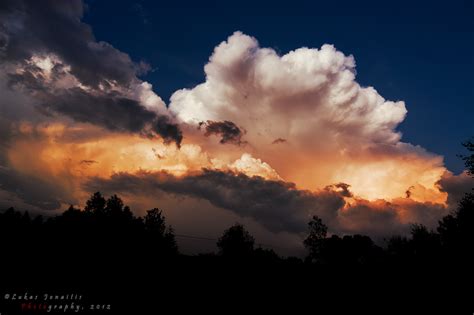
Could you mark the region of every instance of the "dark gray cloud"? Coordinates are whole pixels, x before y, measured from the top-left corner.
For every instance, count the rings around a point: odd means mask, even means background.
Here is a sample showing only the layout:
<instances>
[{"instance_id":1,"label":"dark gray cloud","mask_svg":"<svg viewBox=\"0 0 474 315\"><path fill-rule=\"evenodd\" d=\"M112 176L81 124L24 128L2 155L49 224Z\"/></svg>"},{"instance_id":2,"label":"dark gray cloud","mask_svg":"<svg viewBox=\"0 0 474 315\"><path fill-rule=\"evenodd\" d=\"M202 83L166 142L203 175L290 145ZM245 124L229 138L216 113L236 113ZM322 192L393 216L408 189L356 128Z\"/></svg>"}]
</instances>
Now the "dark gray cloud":
<instances>
[{"instance_id":1,"label":"dark gray cloud","mask_svg":"<svg viewBox=\"0 0 474 315\"><path fill-rule=\"evenodd\" d=\"M187 196L207 200L216 207L227 209L242 217L250 217L272 232L306 233L308 219L313 215L318 215L329 228L330 233L343 234L363 233L378 240L397 234L405 235L409 232L411 223L421 223L433 228L441 217L447 214L448 209L441 204L423 203L404 198L396 199L390 202L382 200L371 201L355 198L349 190L349 185L342 183L328 186L324 189L315 192L298 189L294 184L282 181L266 180L260 177L250 177L243 174L213 170L204 170L200 173L181 177L177 177L165 172L118 173L108 178L91 178L83 185L88 192L101 191L110 194L114 193L151 196L160 195L164 192L180 196Z\"/></svg>"},{"instance_id":2,"label":"dark gray cloud","mask_svg":"<svg viewBox=\"0 0 474 315\"><path fill-rule=\"evenodd\" d=\"M474 188L474 179L466 171L458 175L453 175L449 173L445 173L441 179L437 183L441 191L448 193L448 197L447 202L449 207L452 209L456 208L459 201L464 197L466 193L471 192Z\"/></svg>"},{"instance_id":3,"label":"dark gray cloud","mask_svg":"<svg viewBox=\"0 0 474 315\"><path fill-rule=\"evenodd\" d=\"M398 220L396 208L390 202L380 202L376 203L363 200L358 200L357 202L347 208L339 214L339 221L343 231L348 234L358 234L363 233L379 239L382 237L400 234L406 234L409 230L409 225L402 225Z\"/></svg>"},{"instance_id":4,"label":"dark gray cloud","mask_svg":"<svg viewBox=\"0 0 474 315\"><path fill-rule=\"evenodd\" d=\"M57 183L51 182L47 179L30 176L25 176L19 172L12 168L0 166L0 190L8 191L15 194L19 198L28 204L43 210L55 210L61 208L61 202L75 204L75 200L72 198L68 198L68 193ZM14 204L10 204L12 207Z\"/></svg>"},{"instance_id":5,"label":"dark gray cloud","mask_svg":"<svg viewBox=\"0 0 474 315\"><path fill-rule=\"evenodd\" d=\"M10 88L23 88L29 91L39 103L38 109L44 114L49 115L59 113L71 118L76 121L90 123L101 126L113 131L140 133L148 137L161 136L167 144L173 142L179 147L183 137L180 128L166 116L161 116L145 108L136 100L124 96L117 91L87 90L77 87L62 89L56 89L52 86L64 77L65 73L63 64L55 63L48 82L43 75L43 71L36 66L31 64L23 63L22 73L13 73L8 75Z\"/></svg>"},{"instance_id":6,"label":"dark gray cloud","mask_svg":"<svg viewBox=\"0 0 474 315\"><path fill-rule=\"evenodd\" d=\"M173 194L184 195L206 199L216 206L230 210L243 217L251 217L271 231L276 232L286 231L296 233L305 232L306 224L311 214L316 213L322 217L325 222L332 222L336 217L338 209L344 205L344 200L339 193L329 190L325 190L318 193L296 189L294 184L281 181L271 181L258 177L249 177L245 175L228 172L209 170L205 170L201 173L179 178L164 172L151 173L143 172L135 174L121 173L113 175L110 179L96 178L90 179L85 185L86 190L138 194L142 193L153 194L158 190Z\"/></svg>"},{"instance_id":7,"label":"dark gray cloud","mask_svg":"<svg viewBox=\"0 0 474 315\"><path fill-rule=\"evenodd\" d=\"M153 126L153 130L158 134L164 139L165 143L175 142L179 149L183 136L182 132L178 125L171 122L167 116L160 116L155 119Z\"/></svg>"},{"instance_id":8,"label":"dark gray cloud","mask_svg":"<svg viewBox=\"0 0 474 315\"><path fill-rule=\"evenodd\" d=\"M347 234L362 233L370 236L377 240L381 241L388 236L409 234L412 224L416 223L420 223L431 229L435 228L439 220L450 211L441 204L436 204L428 202L419 202L405 198L400 198L390 201L380 200L370 201L362 199L358 199L354 202L347 204L344 210L339 213L338 221L341 232Z\"/></svg>"},{"instance_id":9,"label":"dark gray cloud","mask_svg":"<svg viewBox=\"0 0 474 315\"><path fill-rule=\"evenodd\" d=\"M140 102L125 95L111 87L119 87L125 90L138 82L137 76L142 70L146 70L146 65L133 63L127 54L121 52L104 42L97 42L89 26L81 22L84 9L82 1L75 0L67 1L31 1L27 0L13 1L8 0L3 2L0 8L0 48L0 62L17 65L22 71L9 73L8 78L10 88L20 87L25 89L41 104L37 108L44 114L50 115L60 113L79 122L86 122L101 126L113 131L140 133L149 137L159 135L168 143L175 142L179 147L183 137L180 128L167 116L161 116L143 107ZM59 57L60 61L56 60L47 78L43 70L33 63L27 62L32 56L51 53ZM67 87L57 88L57 84L66 79L71 75L87 88L77 87Z\"/></svg>"},{"instance_id":10,"label":"dark gray cloud","mask_svg":"<svg viewBox=\"0 0 474 315\"><path fill-rule=\"evenodd\" d=\"M35 53L52 53L58 56L66 63L71 66L71 72L82 84L96 88L100 83L105 84L109 81L114 81L122 85L127 85L133 80L140 69L139 65L134 64L128 55L116 49L108 43L102 42L97 42L89 25L81 22L84 11L84 3L80 0L57 1L53 0L36 1L32 0L3 0L0 6L0 36L1 58L5 61L20 62L31 57Z\"/></svg>"},{"instance_id":11,"label":"dark gray cloud","mask_svg":"<svg viewBox=\"0 0 474 315\"><path fill-rule=\"evenodd\" d=\"M215 121L208 120L208 121L199 123L199 128L204 126L205 130L205 136L216 135L221 136L220 144L224 144L229 143L239 145L243 144L242 137L245 132L234 123L230 121L224 120L226 121Z\"/></svg>"},{"instance_id":12,"label":"dark gray cloud","mask_svg":"<svg viewBox=\"0 0 474 315\"><path fill-rule=\"evenodd\" d=\"M64 90L57 94L46 94L41 106L45 109L51 110L68 116L79 122L87 122L105 127L110 130L138 132L142 131L147 123L152 123L155 118L155 114L147 110L136 101L128 98L123 97L118 94L112 93L94 95L79 88L72 88Z\"/></svg>"}]
</instances>

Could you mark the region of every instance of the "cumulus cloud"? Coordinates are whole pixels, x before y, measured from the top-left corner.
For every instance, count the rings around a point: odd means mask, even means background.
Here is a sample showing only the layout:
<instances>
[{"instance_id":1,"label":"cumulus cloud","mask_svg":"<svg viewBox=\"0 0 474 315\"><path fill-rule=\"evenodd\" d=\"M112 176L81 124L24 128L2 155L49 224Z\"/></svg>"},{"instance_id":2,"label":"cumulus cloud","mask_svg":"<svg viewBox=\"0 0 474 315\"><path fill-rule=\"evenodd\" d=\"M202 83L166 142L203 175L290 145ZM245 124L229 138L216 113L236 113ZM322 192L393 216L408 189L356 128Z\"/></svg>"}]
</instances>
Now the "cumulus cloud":
<instances>
[{"instance_id":1,"label":"cumulus cloud","mask_svg":"<svg viewBox=\"0 0 474 315\"><path fill-rule=\"evenodd\" d=\"M404 101L387 101L372 87L362 87L355 80L355 59L351 56L346 56L331 45L324 45L320 48L300 48L280 56L272 48L261 48L255 38L237 32L216 47L205 69L206 81L192 89L181 89L171 96L170 110L184 123L197 124L202 121L229 121L246 130L245 138L249 145L233 153L234 159L246 151L268 163L286 180L295 182L298 186L309 189L318 189L335 182L344 182L351 185L355 194L371 199L396 197L402 195L410 185L419 184L429 189L436 190L435 184L444 171L441 157L431 154L420 148L400 141L402 135L395 129L403 120L407 112ZM203 147L218 157L230 154L204 142Z\"/></svg>"},{"instance_id":2,"label":"cumulus cloud","mask_svg":"<svg viewBox=\"0 0 474 315\"><path fill-rule=\"evenodd\" d=\"M373 88L362 88L355 81L355 62L352 56L347 57L330 45L325 45L320 49L301 48L279 57L273 49L260 48L256 39L236 31L227 41L218 45L205 68L206 82L191 90L181 90L175 93L172 99L171 107L183 121L194 122L210 119L216 120L225 115L229 117L238 116L237 122L243 121L248 123L254 119L263 123L260 130L264 136L275 136L279 132L271 132L284 127L280 132L292 135L312 132L312 125L291 126L295 123L326 121L328 127L349 135L353 134L367 136L371 140L393 143L399 140L400 135L392 129L405 118L406 110L403 102L393 102L384 100ZM284 125L269 126L266 122L287 115ZM258 113L267 115L262 117Z\"/></svg>"},{"instance_id":3,"label":"cumulus cloud","mask_svg":"<svg viewBox=\"0 0 474 315\"><path fill-rule=\"evenodd\" d=\"M275 180L281 180L281 178L275 170L268 164L259 159L255 158L249 154L244 153L241 157L229 165L229 169L238 173L241 173L251 177L254 176L258 176L262 177L266 179Z\"/></svg>"}]
</instances>

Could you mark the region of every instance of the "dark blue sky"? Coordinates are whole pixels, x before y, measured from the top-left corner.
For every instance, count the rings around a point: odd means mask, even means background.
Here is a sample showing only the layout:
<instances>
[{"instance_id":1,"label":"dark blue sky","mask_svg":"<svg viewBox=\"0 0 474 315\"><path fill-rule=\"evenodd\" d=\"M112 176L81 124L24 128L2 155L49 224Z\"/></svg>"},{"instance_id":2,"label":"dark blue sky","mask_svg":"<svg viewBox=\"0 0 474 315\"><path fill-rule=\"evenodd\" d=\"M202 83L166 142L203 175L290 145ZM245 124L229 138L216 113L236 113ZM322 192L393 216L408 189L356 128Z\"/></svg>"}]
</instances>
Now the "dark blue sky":
<instances>
[{"instance_id":1,"label":"dark blue sky","mask_svg":"<svg viewBox=\"0 0 474 315\"><path fill-rule=\"evenodd\" d=\"M166 102L175 90L186 87L191 87L204 81L203 69L214 47L237 30L256 37L262 47L271 47L282 53L304 46L319 47L325 43L334 44L338 50L355 56L357 67L357 80L362 86L373 85L385 99L406 101L408 116L398 129L403 132L403 141L421 145L431 151L444 155L448 168L457 173L463 169L463 163L455 154L465 153L460 143L474 134L474 1L377 1L298 1L222 1L105 1L89 0L85 22L91 25L97 38L108 42L128 54L136 61L143 60L151 64L155 70L142 78L154 84L154 89Z\"/></svg>"}]
</instances>

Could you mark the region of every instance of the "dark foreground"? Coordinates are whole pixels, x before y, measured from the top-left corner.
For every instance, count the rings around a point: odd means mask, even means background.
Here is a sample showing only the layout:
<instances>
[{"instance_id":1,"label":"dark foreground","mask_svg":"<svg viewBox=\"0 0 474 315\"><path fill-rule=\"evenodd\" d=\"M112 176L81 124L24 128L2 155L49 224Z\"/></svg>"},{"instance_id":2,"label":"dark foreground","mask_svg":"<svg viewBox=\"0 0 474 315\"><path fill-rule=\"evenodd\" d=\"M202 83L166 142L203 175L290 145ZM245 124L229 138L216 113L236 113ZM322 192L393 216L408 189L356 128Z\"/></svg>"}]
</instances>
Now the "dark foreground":
<instances>
[{"instance_id":1,"label":"dark foreground","mask_svg":"<svg viewBox=\"0 0 474 315\"><path fill-rule=\"evenodd\" d=\"M1 262L0 267L0 314L154 314L211 312L225 314L234 312L247 313L283 311L292 314L345 314L374 312L380 314L392 313L403 314L473 314L474 299L473 294L474 194L467 194L456 211L441 220L436 232L415 224L409 238L393 237L384 248L375 245L370 238L363 235L327 236L327 229L321 220L315 216L310 222L308 235L304 243L308 250L306 259L279 257L275 252L254 247L254 238L239 224L227 229L217 243L219 253L193 256L180 255L171 227L165 225L165 219L159 209L151 209L144 218L134 216L118 197L113 196L106 200L97 192L91 198L84 209L69 209L59 216L43 219L10 209L0 213Z\"/></svg>"},{"instance_id":2,"label":"dark foreground","mask_svg":"<svg viewBox=\"0 0 474 315\"><path fill-rule=\"evenodd\" d=\"M135 260L120 260L103 258L79 263L66 259L55 261L44 261L39 257L33 258L14 265L7 263L2 268L1 314L77 313L75 307L80 306L79 314L142 314L211 312L224 314L239 311L243 313L253 313L259 310L267 313L286 310L291 314L311 313L316 314L375 312L381 314L396 312L402 314L415 313L419 314L438 313L441 309L446 314L472 314L473 309L472 286L472 266L421 266L411 267L389 266L353 266L338 268L332 266L290 265L251 265L220 262L202 262L190 257L182 257L176 260L164 262ZM66 311L58 308L67 305L71 308Z\"/></svg>"}]
</instances>

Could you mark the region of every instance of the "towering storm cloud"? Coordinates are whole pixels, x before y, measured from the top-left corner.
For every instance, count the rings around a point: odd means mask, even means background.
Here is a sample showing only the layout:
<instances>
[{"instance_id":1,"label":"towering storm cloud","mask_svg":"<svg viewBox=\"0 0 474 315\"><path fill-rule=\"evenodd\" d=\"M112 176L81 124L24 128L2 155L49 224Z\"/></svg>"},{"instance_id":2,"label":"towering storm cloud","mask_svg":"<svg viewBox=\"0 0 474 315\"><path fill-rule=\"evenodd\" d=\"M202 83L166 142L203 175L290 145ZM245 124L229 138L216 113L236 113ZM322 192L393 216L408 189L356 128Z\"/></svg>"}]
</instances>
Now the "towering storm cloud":
<instances>
[{"instance_id":1,"label":"towering storm cloud","mask_svg":"<svg viewBox=\"0 0 474 315\"><path fill-rule=\"evenodd\" d=\"M320 49L300 48L281 56L272 49L259 47L255 38L237 32L215 48L214 52L205 68L206 81L192 89L179 90L172 96L170 108L181 121L191 124L203 121L230 121L246 130L245 138L249 145L243 149L269 163L284 179L292 181L302 187L312 189L320 188L334 182L344 182L352 185L354 193L365 198L391 198L401 196L411 185L416 187L412 192L413 198L417 198L420 187L436 192L435 184L444 171L441 157L426 152L423 148L399 141L402 135L395 129L404 119L407 111L403 101L386 101L373 87L361 87L355 80L355 59L351 56L346 56L331 45L323 45ZM206 148L221 157L230 155L207 143L203 143ZM241 152L235 151L230 158L237 158Z\"/></svg>"},{"instance_id":2,"label":"towering storm cloud","mask_svg":"<svg viewBox=\"0 0 474 315\"><path fill-rule=\"evenodd\" d=\"M308 219L317 213L329 227L331 233L362 233L377 237L406 232L414 221L433 227L439 218L452 210L459 198L473 186L473 179L465 173L455 176L444 167L443 158L419 146L404 142L397 128L405 119L409 105L400 100L388 101L373 87L361 86L356 80L356 61L328 43L319 48L299 48L281 55L271 48L260 47L256 38L237 32L216 46L204 68L205 77L202 83L191 88L175 90L168 105L154 92L151 84L139 78L150 66L142 62L135 62L125 53L95 38L91 27L81 21L85 5L80 1L6 1L0 3L0 187L1 207L13 205L38 211L60 210L71 204L80 205L94 190L121 194L139 211L163 202L168 213L181 223L176 230L193 229L199 213L206 213L209 222L201 234L212 224L222 226L234 223L236 218L248 220L253 226L282 240L298 238L304 234Z\"/></svg>"}]
</instances>

